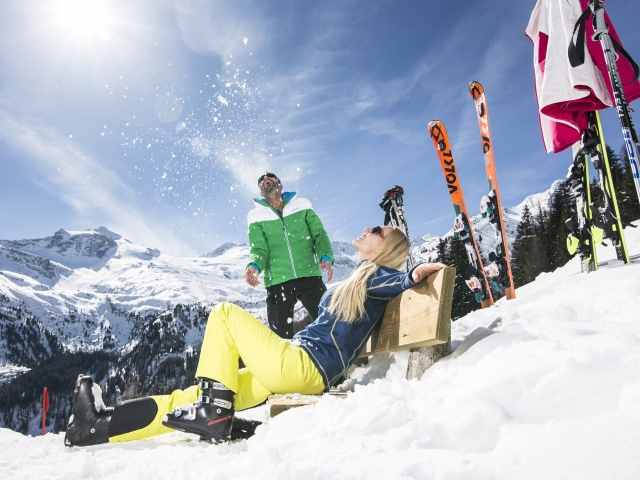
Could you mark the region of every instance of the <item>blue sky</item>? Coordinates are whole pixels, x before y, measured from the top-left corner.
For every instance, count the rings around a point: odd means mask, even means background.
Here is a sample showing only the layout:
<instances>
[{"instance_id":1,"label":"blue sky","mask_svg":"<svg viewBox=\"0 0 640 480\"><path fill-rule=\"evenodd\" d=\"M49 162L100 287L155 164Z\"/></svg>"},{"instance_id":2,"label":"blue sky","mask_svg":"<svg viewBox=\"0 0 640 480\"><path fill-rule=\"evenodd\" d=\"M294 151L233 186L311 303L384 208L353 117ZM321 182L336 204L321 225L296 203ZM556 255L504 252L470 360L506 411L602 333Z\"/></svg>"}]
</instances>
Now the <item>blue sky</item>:
<instances>
[{"instance_id":1,"label":"blue sky","mask_svg":"<svg viewBox=\"0 0 640 480\"><path fill-rule=\"evenodd\" d=\"M430 119L441 118L449 129L469 208L475 212L487 188L474 109L465 85L472 79L485 83L499 176L506 206L518 203L527 195L542 190L566 172L570 154L546 155L540 137L532 82L531 47L523 32L535 1L342 1L334 2L192 1L8 0L0 4L0 205L0 239L48 236L59 228L80 229L104 225L135 241L175 254L203 253L226 241L245 241L245 218L256 192L255 178L267 169L279 173L287 188L311 199L333 239L349 240L365 226L381 223L382 214L377 205L383 191L396 184L405 186L408 221L413 234L445 233L452 223L452 208L425 125ZM638 6L620 0L608 2L608 8L630 54L640 57L640 32L637 28ZM613 111L604 116L609 143L618 149L622 142Z\"/></svg>"}]
</instances>

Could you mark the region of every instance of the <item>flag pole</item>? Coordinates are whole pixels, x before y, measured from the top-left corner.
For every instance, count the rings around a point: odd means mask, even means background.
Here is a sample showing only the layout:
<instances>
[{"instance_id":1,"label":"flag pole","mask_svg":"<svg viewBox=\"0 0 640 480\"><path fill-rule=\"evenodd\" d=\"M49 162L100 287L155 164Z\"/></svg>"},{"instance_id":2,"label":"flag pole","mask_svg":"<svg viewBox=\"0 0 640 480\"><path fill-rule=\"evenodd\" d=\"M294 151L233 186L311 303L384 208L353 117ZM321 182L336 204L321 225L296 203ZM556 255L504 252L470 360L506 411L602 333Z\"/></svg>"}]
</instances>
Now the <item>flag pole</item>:
<instances>
[{"instance_id":1,"label":"flag pole","mask_svg":"<svg viewBox=\"0 0 640 480\"><path fill-rule=\"evenodd\" d=\"M43 435L47 433L46 424L46 419L49 407L49 398L48 389L45 385L42 392L41 415L41 430Z\"/></svg>"}]
</instances>

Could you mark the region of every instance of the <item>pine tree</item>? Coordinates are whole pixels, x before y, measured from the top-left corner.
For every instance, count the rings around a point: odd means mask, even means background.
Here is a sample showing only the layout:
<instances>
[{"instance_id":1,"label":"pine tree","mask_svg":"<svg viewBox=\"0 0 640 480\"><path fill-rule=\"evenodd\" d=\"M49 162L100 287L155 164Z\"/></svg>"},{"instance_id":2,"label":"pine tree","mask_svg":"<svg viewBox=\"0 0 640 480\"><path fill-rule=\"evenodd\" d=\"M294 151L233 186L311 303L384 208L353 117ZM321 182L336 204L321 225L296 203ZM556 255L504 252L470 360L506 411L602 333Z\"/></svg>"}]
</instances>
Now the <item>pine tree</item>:
<instances>
[{"instance_id":1,"label":"pine tree","mask_svg":"<svg viewBox=\"0 0 640 480\"><path fill-rule=\"evenodd\" d=\"M449 242L444 238L440 238L438 245L436 250L437 252L438 261L446 265L450 265L452 260L450 257L450 249Z\"/></svg>"},{"instance_id":2,"label":"pine tree","mask_svg":"<svg viewBox=\"0 0 640 480\"><path fill-rule=\"evenodd\" d=\"M541 231L534 218L528 205L525 205L522 214L521 222L519 223L515 239L512 250L512 269L515 285L518 287L530 282L542 271L541 265L546 258L543 242L538 236Z\"/></svg>"},{"instance_id":3,"label":"pine tree","mask_svg":"<svg viewBox=\"0 0 640 480\"><path fill-rule=\"evenodd\" d=\"M469 267L469 261L462 241L451 238L446 239L441 239L437 247L438 257L438 261L448 265L454 265L456 269L456 275L454 289L452 309L452 319L455 320L480 307L475 300L472 292L470 291L465 282L465 276L466 272Z\"/></svg>"},{"instance_id":4,"label":"pine tree","mask_svg":"<svg viewBox=\"0 0 640 480\"><path fill-rule=\"evenodd\" d=\"M480 307L476 301L473 293L466 284L466 280L470 267L468 256L463 241L456 239L451 239L450 244L451 259L457 268L454 291L454 299L452 311L452 316L455 320Z\"/></svg>"},{"instance_id":5,"label":"pine tree","mask_svg":"<svg viewBox=\"0 0 640 480\"><path fill-rule=\"evenodd\" d=\"M535 262L535 268L536 272L549 271L552 266L550 259L550 247L553 234L549 227L549 213L538 201L537 212L534 218L535 242L532 241L532 246L535 245L538 250L534 258L530 259Z\"/></svg>"},{"instance_id":6,"label":"pine tree","mask_svg":"<svg viewBox=\"0 0 640 480\"><path fill-rule=\"evenodd\" d=\"M621 155L617 155L611 148L607 146L607 150L612 171L612 175L623 225L626 226L631 222L640 218L640 208L638 201L632 174L629 164L626 149L621 149Z\"/></svg>"},{"instance_id":7,"label":"pine tree","mask_svg":"<svg viewBox=\"0 0 640 480\"><path fill-rule=\"evenodd\" d=\"M547 261L547 266L542 271L551 271L565 264L571 258L567 250L566 245L567 230L565 224L566 220L572 215L572 204L574 201L567 181L562 181L552 195L549 206L549 211L546 216L544 241L546 245Z\"/></svg>"}]
</instances>

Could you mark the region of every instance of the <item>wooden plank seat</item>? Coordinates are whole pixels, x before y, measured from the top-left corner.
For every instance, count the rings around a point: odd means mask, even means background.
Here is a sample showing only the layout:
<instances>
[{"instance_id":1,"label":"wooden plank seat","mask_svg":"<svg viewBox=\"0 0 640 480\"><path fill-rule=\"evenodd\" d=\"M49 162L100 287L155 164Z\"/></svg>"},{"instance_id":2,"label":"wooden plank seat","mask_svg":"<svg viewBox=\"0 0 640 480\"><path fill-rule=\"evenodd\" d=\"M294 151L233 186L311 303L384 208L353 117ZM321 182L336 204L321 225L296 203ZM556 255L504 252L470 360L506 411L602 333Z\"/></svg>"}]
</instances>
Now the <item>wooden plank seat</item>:
<instances>
[{"instance_id":1,"label":"wooden plank seat","mask_svg":"<svg viewBox=\"0 0 640 480\"><path fill-rule=\"evenodd\" d=\"M286 394L277 394L271 395L267 401L268 413L269 417L273 417L291 408L312 405L318 402L323 396L323 395L308 395L293 393ZM347 392L344 392L335 390L331 390L324 395L330 395L336 398L343 398L347 396Z\"/></svg>"},{"instance_id":2,"label":"wooden plank seat","mask_svg":"<svg viewBox=\"0 0 640 480\"><path fill-rule=\"evenodd\" d=\"M403 293L388 303L381 325L371 336L361 354L364 357L379 353L406 350L413 350L448 344L450 337L452 304L455 279L455 267L447 267L428 278L415 287ZM269 416L273 417L291 408L314 404L323 396L294 394L271 395L267 402ZM324 395L346 396L346 392L331 390Z\"/></svg>"}]
</instances>

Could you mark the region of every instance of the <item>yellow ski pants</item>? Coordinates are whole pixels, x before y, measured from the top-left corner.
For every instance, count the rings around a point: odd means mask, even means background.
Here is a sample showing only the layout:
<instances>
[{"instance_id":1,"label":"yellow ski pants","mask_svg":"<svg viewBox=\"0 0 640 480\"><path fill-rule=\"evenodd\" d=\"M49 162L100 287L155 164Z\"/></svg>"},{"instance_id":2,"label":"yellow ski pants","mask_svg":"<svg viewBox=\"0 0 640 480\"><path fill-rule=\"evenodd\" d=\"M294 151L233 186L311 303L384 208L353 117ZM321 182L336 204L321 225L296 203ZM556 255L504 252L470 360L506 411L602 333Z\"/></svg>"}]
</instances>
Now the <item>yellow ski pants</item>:
<instances>
[{"instance_id":1,"label":"yellow ski pants","mask_svg":"<svg viewBox=\"0 0 640 480\"><path fill-rule=\"evenodd\" d=\"M223 303L216 306L209 315L200 354L196 377L213 379L222 383L235 392L234 406L237 412L263 403L271 393L289 393L318 394L325 390L325 386L321 375L307 353L300 347L280 337L244 309L229 303ZM114 416L118 415L118 434L109 437L110 442L136 440L173 431L161 424L164 415L178 407L194 403L199 395L198 387L195 385L184 390L176 390L168 395L153 396L127 402L117 407ZM239 370L239 357L246 367ZM149 419L141 426L140 419L145 416ZM128 410L133 418L128 422ZM127 425L132 425L128 432Z\"/></svg>"}]
</instances>

